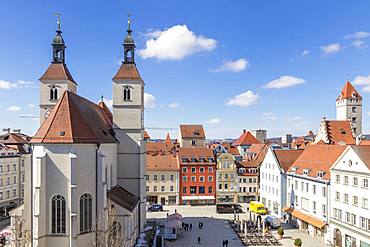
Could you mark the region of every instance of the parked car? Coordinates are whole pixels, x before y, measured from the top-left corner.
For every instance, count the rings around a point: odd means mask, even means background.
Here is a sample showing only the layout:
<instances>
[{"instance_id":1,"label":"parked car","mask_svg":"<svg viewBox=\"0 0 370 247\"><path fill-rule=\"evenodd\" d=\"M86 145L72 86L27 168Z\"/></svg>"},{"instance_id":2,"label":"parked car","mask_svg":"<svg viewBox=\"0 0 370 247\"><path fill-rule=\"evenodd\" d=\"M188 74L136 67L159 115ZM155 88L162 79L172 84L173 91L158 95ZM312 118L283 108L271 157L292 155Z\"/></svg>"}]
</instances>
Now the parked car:
<instances>
[{"instance_id":1,"label":"parked car","mask_svg":"<svg viewBox=\"0 0 370 247\"><path fill-rule=\"evenodd\" d=\"M228 213L230 214L235 212L236 213L243 213L242 207L238 204L228 203L221 203L216 205L216 209L217 213L221 214L223 213L227 214Z\"/></svg>"},{"instance_id":2,"label":"parked car","mask_svg":"<svg viewBox=\"0 0 370 247\"><path fill-rule=\"evenodd\" d=\"M163 210L163 205L159 204L152 204L154 205L150 205L147 210L149 212L162 212Z\"/></svg>"},{"instance_id":3,"label":"parked car","mask_svg":"<svg viewBox=\"0 0 370 247\"><path fill-rule=\"evenodd\" d=\"M273 228L279 228L281 226L281 222L280 218L275 216L269 215L265 218L265 224L267 224Z\"/></svg>"}]
</instances>

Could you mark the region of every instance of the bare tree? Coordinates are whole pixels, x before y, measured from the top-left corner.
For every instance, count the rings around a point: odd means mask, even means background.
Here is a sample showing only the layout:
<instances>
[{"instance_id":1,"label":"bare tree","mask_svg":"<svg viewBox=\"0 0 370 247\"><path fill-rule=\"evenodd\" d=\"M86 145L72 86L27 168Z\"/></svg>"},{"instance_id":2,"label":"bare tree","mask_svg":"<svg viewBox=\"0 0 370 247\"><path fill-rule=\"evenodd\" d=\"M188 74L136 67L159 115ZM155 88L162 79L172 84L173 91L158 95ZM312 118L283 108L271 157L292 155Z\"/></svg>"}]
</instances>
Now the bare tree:
<instances>
[{"instance_id":1,"label":"bare tree","mask_svg":"<svg viewBox=\"0 0 370 247\"><path fill-rule=\"evenodd\" d=\"M14 216L13 219L14 219L14 223L12 225L12 233L11 246L18 247L26 247L31 246L32 238L31 231L24 226L26 226L25 221L22 216Z\"/></svg>"},{"instance_id":2,"label":"bare tree","mask_svg":"<svg viewBox=\"0 0 370 247\"><path fill-rule=\"evenodd\" d=\"M93 246L98 247L104 247L108 246L113 247L122 247L125 240L125 237L122 230L123 230L120 224L117 219L116 209L113 204L109 203L107 212L104 212L100 218L97 222L96 226L96 230L94 232L93 242Z\"/></svg>"}]
</instances>

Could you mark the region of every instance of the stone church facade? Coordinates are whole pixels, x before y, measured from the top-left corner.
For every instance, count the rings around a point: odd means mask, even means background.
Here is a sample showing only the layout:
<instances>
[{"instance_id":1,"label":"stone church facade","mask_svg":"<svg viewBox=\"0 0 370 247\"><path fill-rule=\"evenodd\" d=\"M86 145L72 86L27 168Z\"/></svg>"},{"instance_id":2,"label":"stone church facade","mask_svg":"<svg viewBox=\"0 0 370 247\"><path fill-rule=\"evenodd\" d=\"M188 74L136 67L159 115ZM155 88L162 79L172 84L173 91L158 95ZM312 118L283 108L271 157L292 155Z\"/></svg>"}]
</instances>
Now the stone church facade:
<instances>
[{"instance_id":1,"label":"stone church facade","mask_svg":"<svg viewBox=\"0 0 370 247\"><path fill-rule=\"evenodd\" d=\"M135 47L130 22L124 42L124 60L113 80L113 113L102 101L97 104L77 95L77 84L69 71L65 62L65 46L59 20L58 28L52 43L53 53L52 62L40 79L40 118L41 126L31 141L33 152L31 165L26 173L26 183L31 195L25 199L22 211L26 226L32 233L32 246L93 246L99 237L96 230L104 230L105 221L114 209L114 229L121 231L123 238L122 246L133 246L146 221L145 212L145 163L144 120L144 83L136 67L134 56Z\"/></svg>"}]
</instances>

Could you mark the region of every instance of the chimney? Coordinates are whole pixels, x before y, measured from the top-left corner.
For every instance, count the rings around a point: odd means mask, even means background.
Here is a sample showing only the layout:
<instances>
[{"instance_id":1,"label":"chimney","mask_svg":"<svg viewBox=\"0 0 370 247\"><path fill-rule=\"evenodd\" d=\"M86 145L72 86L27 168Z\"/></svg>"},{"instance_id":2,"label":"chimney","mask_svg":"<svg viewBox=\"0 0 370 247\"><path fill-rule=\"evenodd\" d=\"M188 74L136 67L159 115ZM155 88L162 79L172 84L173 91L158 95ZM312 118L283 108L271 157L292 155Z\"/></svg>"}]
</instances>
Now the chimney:
<instances>
[{"instance_id":1,"label":"chimney","mask_svg":"<svg viewBox=\"0 0 370 247\"><path fill-rule=\"evenodd\" d=\"M246 129L243 129L243 133L246 133Z\"/></svg>"},{"instance_id":2,"label":"chimney","mask_svg":"<svg viewBox=\"0 0 370 247\"><path fill-rule=\"evenodd\" d=\"M6 133L10 133L11 129L9 128L5 128L1 130Z\"/></svg>"}]
</instances>

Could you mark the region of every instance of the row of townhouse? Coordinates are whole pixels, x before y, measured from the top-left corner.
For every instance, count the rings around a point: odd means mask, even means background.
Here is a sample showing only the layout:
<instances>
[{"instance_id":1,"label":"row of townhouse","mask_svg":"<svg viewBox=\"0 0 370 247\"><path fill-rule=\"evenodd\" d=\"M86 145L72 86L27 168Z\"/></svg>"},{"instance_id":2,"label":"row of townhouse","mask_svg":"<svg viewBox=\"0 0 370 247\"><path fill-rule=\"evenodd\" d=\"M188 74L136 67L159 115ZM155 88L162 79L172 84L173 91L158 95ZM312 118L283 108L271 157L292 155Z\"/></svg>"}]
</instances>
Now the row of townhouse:
<instances>
[{"instance_id":1,"label":"row of townhouse","mask_svg":"<svg viewBox=\"0 0 370 247\"><path fill-rule=\"evenodd\" d=\"M180 125L179 134L180 132L179 140L172 141L168 134L164 142L152 142L147 133L146 158L146 180L147 203L159 203L165 205L183 204L198 205L206 205L218 203L229 203L248 202L252 200L258 200L259 186L258 170L262 162L267 150L267 144L260 144L258 140L249 132L243 131L242 135L233 143L217 143L206 146L205 141L205 132L202 125ZM246 153L242 156L239 151L240 147Z\"/></svg>"},{"instance_id":2,"label":"row of townhouse","mask_svg":"<svg viewBox=\"0 0 370 247\"><path fill-rule=\"evenodd\" d=\"M305 150L273 150L271 147L260 169L261 189L261 199L268 207L270 211L295 226L313 236L322 237L326 243L333 246L360 247L370 247L370 214L369 205L370 195L369 191L370 169L370 147L368 141L360 141L358 135L361 131L361 118L362 98L348 81L336 101L337 111L337 120L322 119L318 133L314 139L299 147ZM295 152L299 154L284 165L284 161L278 157L283 153L291 153Z\"/></svg>"},{"instance_id":3,"label":"row of townhouse","mask_svg":"<svg viewBox=\"0 0 370 247\"><path fill-rule=\"evenodd\" d=\"M23 201L25 194L25 186L24 186L26 174L25 173L25 167L30 165L31 161L30 155L31 151L29 145L29 137L20 133L20 130L16 130L12 133L10 129L4 129L7 133L0 136L0 216L7 216L11 210L20 205Z\"/></svg>"}]
</instances>

